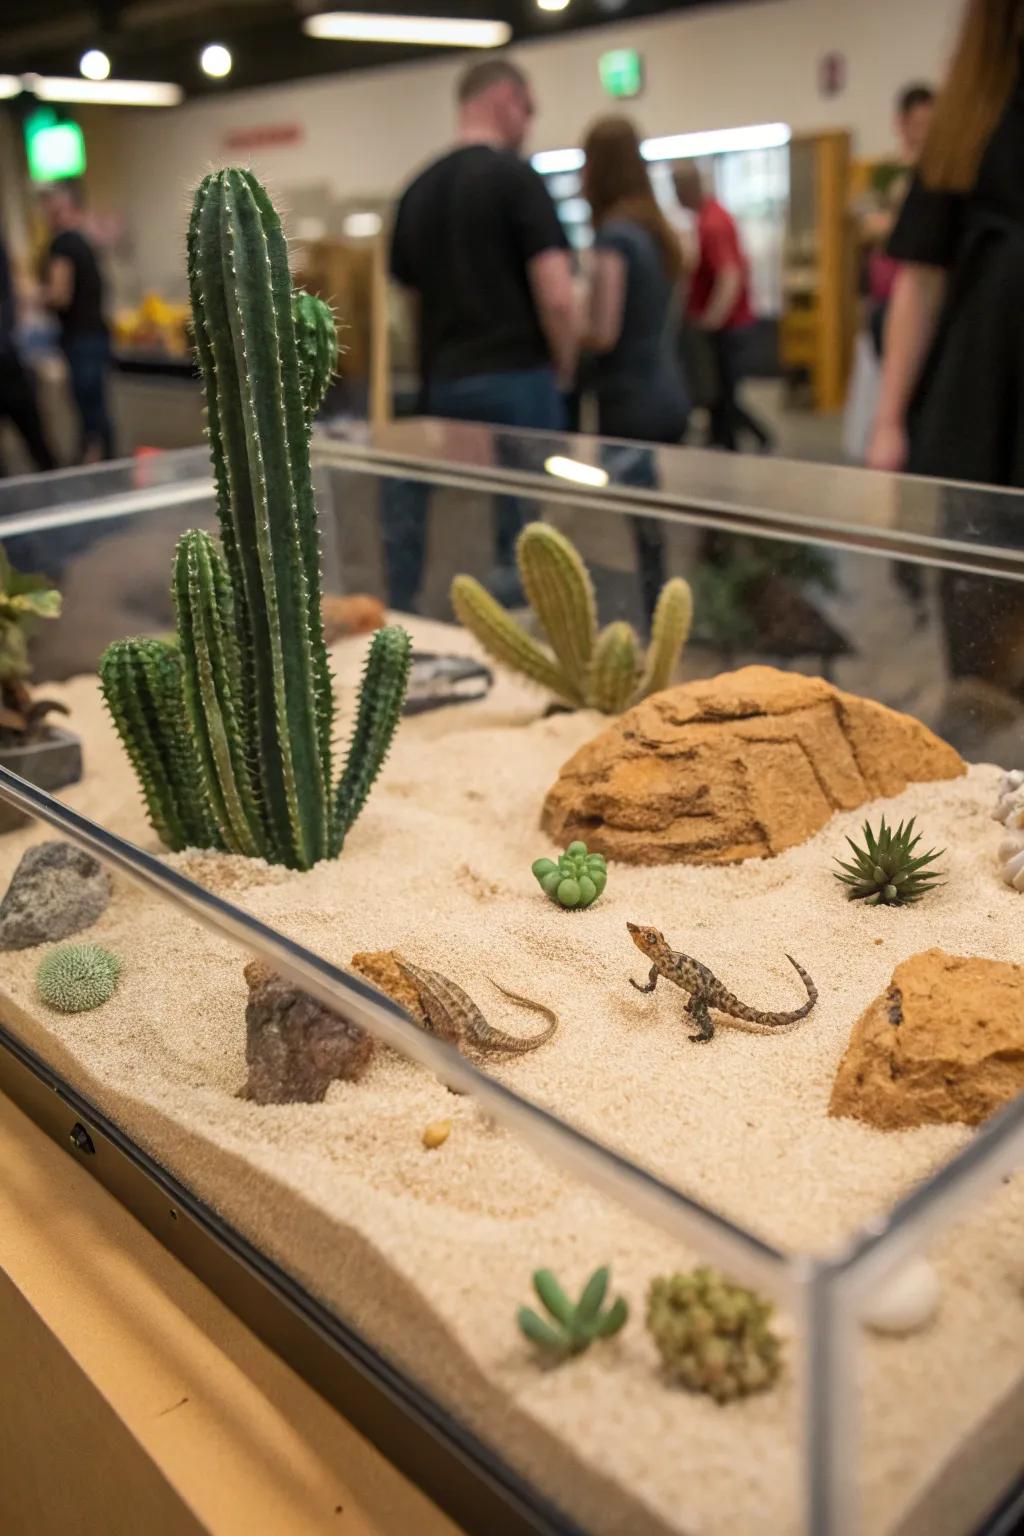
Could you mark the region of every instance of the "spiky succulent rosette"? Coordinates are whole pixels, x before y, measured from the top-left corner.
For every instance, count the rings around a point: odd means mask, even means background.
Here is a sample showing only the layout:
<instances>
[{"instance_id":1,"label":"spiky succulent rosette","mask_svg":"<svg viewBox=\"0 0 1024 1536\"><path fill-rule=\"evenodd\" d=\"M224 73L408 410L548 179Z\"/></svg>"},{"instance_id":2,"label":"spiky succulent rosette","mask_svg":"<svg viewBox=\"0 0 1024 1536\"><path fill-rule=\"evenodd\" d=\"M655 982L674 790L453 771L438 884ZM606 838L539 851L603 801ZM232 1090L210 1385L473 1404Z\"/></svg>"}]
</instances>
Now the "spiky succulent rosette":
<instances>
[{"instance_id":1,"label":"spiky succulent rosette","mask_svg":"<svg viewBox=\"0 0 1024 1536\"><path fill-rule=\"evenodd\" d=\"M914 903L941 882L944 872L929 868L946 850L932 850L920 855L914 854L922 835L914 835L915 817L893 829L887 825L883 815L877 835L866 820L863 830L864 847L858 846L850 837L846 838L854 855L853 863L836 860L840 867L835 873L837 879L849 887L848 894L851 900L864 900L866 905Z\"/></svg>"}]
</instances>

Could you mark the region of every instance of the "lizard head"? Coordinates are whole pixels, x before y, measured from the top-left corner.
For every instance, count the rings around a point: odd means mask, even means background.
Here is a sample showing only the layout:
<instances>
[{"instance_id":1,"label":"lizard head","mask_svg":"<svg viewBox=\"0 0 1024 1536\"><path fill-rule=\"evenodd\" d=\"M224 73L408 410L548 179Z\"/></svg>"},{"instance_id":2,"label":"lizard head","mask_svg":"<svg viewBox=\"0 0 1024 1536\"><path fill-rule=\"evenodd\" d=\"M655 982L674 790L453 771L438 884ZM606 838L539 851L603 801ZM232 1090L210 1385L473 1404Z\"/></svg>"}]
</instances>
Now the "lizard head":
<instances>
[{"instance_id":1,"label":"lizard head","mask_svg":"<svg viewBox=\"0 0 1024 1536\"><path fill-rule=\"evenodd\" d=\"M626 926L636 946L645 954L649 954L660 946L664 946L666 942L662 933L654 927L637 925L627 922Z\"/></svg>"}]
</instances>

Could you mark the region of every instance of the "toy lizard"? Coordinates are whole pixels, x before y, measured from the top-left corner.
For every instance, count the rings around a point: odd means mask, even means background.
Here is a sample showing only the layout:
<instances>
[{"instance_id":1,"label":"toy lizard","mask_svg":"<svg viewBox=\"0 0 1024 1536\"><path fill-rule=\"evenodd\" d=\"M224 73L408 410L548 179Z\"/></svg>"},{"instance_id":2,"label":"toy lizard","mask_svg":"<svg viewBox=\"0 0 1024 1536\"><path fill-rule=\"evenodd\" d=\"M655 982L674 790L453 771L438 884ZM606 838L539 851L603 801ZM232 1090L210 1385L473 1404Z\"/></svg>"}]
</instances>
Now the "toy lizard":
<instances>
[{"instance_id":1,"label":"toy lizard","mask_svg":"<svg viewBox=\"0 0 1024 1536\"><path fill-rule=\"evenodd\" d=\"M459 1045L464 1042L482 1051L527 1052L543 1044L551 1038L558 1026L558 1016L545 1006L511 991L492 980L492 985L514 1002L539 1012L549 1020L547 1027L535 1035L524 1037L513 1035L489 1024L473 1000L456 984L441 974L415 965L396 954L396 964L417 992L431 1033L452 1044Z\"/></svg>"},{"instance_id":2,"label":"toy lizard","mask_svg":"<svg viewBox=\"0 0 1024 1536\"><path fill-rule=\"evenodd\" d=\"M630 984L640 992L653 992L660 977L668 979L690 995L686 1011L699 1030L688 1037L692 1042L705 1042L713 1038L714 1028L710 1013L711 1008L738 1019L765 1026L783 1026L797 1021L808 1015L817 1001L818 994L813 980L793 957L786 955L806 987L808 1000L803 1006L790 1012L761 1012L742 1003L721 983L709 968L691 957L672 950L662 934L655 928L626 923L633 942L652 962L648 982L642 985L630 979Z\"/></svg>"}]
</instances>

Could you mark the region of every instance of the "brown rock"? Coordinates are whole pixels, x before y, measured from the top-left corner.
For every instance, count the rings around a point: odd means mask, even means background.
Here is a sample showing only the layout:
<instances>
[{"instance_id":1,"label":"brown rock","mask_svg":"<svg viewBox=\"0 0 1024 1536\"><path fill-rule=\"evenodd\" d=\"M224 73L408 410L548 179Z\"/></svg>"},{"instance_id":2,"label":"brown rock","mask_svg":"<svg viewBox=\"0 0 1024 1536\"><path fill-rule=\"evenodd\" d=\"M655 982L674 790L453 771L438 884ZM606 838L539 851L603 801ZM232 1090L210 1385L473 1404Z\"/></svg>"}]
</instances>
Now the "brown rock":
<instances>
[{"instance_id":1,"label":"brown rock","mask_svg":"<svg viewBox=\"0 0 1024 1536\"><path fill-rule=\"evenodd\" d=\"M291 984L261 962L253 960L243 970L250 994L246 1012L248 1081L240 1096L261 1104L322 1101L330 1082L337 1079L355 1080L363 1074L374 1052L374 1040L359 1026L343 1018Z\"/></svg>"},{"instance_id":2,"label":"brown rock","mask_svg":"<svg viewBox=\"0 0 1024 1536\"><path fill-rule=\"evenodd\" d=\"M331 644L341 638L369 633L382 627L386 622L386 609L380 600L368 594L350 594L345 596L325 595L322 600L322 607L325 643Z\"/></svg>"},{"instance_id":3,"label":"brown rock","mask_svg":"<svg viewBox=\"0 0 1024 1536\"><path fill-rule=\"evenodd\" d=\"M909 782L954 778L966 772L961 757L917 720L838 689L822 679L756 666L662 691L625 713L569 759L544 801L541 825L561 847L579 838L592 850L631 863L656 864L679 861L720 863L774 855L813 836L837 810L849 810L878 797L899 794Z\"/></svg>"},{"instance_id":4,"label":"brown rock","mask_svg":"<svg viewBox=\"0 0 1024 1536\"><path fill-rule=\"evenodd\" d=\"M830 1114L857 1118L885 1131L941 1122L979 1123L1024 1091L1024 966L978 958L956 957L934 948L914 956L896 967L888 990L872 1002L856 1024L833 1085Z\"/></svg>"},{"instance_id":5,"label":"brown rock","mask_svg":"<svg viewBox=\"0 0 1024 1536\"><path fill-rule=\"evenodd\" d=\"M377 952L361 952L353 955L350 966L373 985L393 999L425 1028L429 1028L429 1021L421 1003L418 991L399 968L396 951L381 951Z\"/></svg>"}]
</instances>

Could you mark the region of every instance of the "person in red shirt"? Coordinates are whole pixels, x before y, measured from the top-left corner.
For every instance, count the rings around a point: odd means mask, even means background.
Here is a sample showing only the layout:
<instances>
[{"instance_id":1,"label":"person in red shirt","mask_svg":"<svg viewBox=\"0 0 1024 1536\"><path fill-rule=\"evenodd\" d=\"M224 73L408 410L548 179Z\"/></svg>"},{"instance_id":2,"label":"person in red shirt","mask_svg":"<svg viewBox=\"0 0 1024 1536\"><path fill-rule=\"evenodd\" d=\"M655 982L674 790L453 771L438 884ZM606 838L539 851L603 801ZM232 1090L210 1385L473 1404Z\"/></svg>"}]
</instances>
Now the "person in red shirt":
<instances>
[{"instance_id":1,"label":"person in red shirt","mask_svg":"<svg viewBox=\"0 0 1024 1536\"><path fill-rule=\"evenodd\" d=\"M753 436L762 452L772 447L770 434L739 401L736 395L743 376L743 355L749 329L755 318L749 299L749 268L735 221L726 208L706 193L698 167L693 161L682 161L674 171L675 192L681 205L696 214L699 254L690 284L687 311L689 322L708 335L714 355L716 377L714 397L710 409L710 445L737 452L739 435L743 430Z\"/></svg>"}]
</instances>

